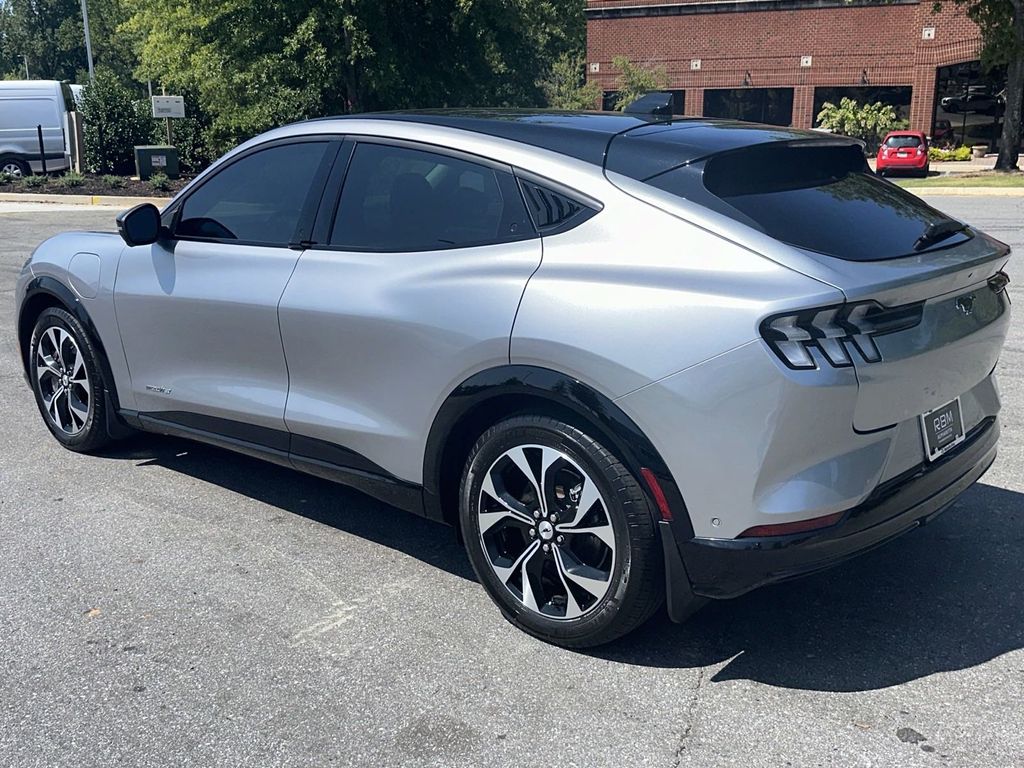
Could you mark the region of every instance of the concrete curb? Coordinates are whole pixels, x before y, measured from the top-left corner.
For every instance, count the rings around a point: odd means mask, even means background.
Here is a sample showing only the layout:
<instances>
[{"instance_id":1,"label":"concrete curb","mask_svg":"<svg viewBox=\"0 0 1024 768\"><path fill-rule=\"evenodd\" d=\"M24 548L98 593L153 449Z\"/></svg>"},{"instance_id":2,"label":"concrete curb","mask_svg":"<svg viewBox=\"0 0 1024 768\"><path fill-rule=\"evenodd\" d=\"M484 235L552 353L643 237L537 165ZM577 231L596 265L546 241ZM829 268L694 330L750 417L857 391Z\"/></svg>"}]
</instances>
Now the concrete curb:
<instances>
[{"instance_id":1,"label":"concrete curb","mask_svg":"<svg viewBox=\"0 0 1024 768\"><path fill-rule=\"evenodd\" d=\"M1010 197L1024 197L1024 188L1020 187L901 187L905 190L919 196L987 196Z\"/></svg>"},{"instance_id":2,"label":"concrete curb","mask_svg":"<svg viewBox=\"0 0 1024 768\"><path fill-rule=\"evenodd\" d=\"M151 203L161 208L169 202L171 198L161 198L118 196L47 194L21 193L0 193L0 202L11 202L98 206L110 206L121 207L126 209L142 203Z\"/></svg>"}]
</instances>

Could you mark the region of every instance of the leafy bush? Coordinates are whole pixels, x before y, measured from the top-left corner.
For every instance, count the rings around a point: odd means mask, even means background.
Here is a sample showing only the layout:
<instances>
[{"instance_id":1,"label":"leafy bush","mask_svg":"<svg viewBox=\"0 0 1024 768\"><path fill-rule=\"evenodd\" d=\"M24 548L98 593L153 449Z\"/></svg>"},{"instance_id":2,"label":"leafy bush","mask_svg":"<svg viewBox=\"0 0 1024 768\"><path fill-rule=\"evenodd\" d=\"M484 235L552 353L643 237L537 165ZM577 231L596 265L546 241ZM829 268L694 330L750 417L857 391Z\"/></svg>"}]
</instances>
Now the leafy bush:
<instances>
[{"instance_id":1,"label":"leafy bush","mask_svg":"<svg viewBox=\"0 0 1024 768\"><path fill-rule=\"evenodd\" d=\"M54 185L59 188L68 189L83 186L85 182L85 177L80 173L73 171L69 171L62 176L58 177L54 180Z\"/></svg>"},{"instance_id":2,"label":"leafy bush","mask_svg":"<svg viewBox=\"0 0 1024 768\"><path fill-rule=\"evenodd\" d=\"M972 156L972 151L970 147L966 146L961 146L954 149L942 149L935 147L929 147L929 159L935 161L969 161Z\"/></svg>"},{"instance_id":3,"label":"leafy bush","mask_svg":"<svg viewBox=\"0 0 1024 768\"><path fill-rule=\"evenodd\" d=\"M14 182L15 178L13 175L4 172L0 172L0 185L9 184Z\"/></svg>"},{"instance_id":4,"label":"leafy bush","mask_svg":"<svg viewBox=\"0 0 1024 768\"><path fill-rule=\"evenodd\" d=\"M584 56L579 53L565 53L553 63L549 76L541 83L545 96L547 106L554 109L571 110L590 110L596 107L602 95L600 84L586 81Z\"/></svg>"},{"instance_id":5,"label":"leafy bush","mask_svg":"<svg viewBox=\"0 0 1024 768\"><path fill-rule=\"evenodd\" d=\"M127 183L124 177L110 174L106 174L100 177L100 179L104 185L112 189L119 189L125 187Z\"/></svg>"},{"instance_id":6,"label":"leafy bush","mask_svg":"<svg viewBox=\"0 0 1024 768\"><path fill-rule=\"evenodd\" d=\"M899 119L894 108L879 102L861 105L852 98L843 97L838 105L825 101L817 117L818 125L835 133L861 139L866 143L868 152L875 152L884 136L890 131L907 128L907 121Z\"/></svg>"},{"instance_id":7,"label":"leafy bush","mask_svg":"<svg viewBox=\"0 0 1024 768\"><path fill-rule=\"evenodd\" d=\"M30 189L37 189L46 186L48 181L48 177L44 175L29 175L22 178L16 182L19 186Z\"/></svg>"},{"instance_id":8,"label":"leafy bush","mask_svg":"<svg viewBox=\"0 0 1024 768\"><path fill-rule=\"evenodd\" d=\"M171 183L169 178L166 174L157 172L149 178L148 183L151 188L156 191L167 191L171 189Z\"/></svg>"},{"instance_id":9,"label":"leafy bush","mask_svg":"<svg viewBox=\"0 0 1024 768\"><path fill-rule=\"evenodd\" d=\"M613 66L621 72L617 80L617 85L615 109L622 112L632 103L648 92L661 90L667 87L668 80L665 68L651 68L638 64L632 64L626 56L618 56L613 59Z\"/></svg>"},{"instance_id":10,"label":"leafy bush","mask_svg":"<svg viewBox=\"0 0 1024 768\"><path fill-rule=\"evenodd\" d=\"M134 169L134 146L153 144L156 124L150 114L150 107L145 100L136 100L132 91L124 85L108 70L100 69L96 73L95 81L84 88L83 105L85 156L85 166L91 173L131 173Z\"/></svg>"}]
</instances>

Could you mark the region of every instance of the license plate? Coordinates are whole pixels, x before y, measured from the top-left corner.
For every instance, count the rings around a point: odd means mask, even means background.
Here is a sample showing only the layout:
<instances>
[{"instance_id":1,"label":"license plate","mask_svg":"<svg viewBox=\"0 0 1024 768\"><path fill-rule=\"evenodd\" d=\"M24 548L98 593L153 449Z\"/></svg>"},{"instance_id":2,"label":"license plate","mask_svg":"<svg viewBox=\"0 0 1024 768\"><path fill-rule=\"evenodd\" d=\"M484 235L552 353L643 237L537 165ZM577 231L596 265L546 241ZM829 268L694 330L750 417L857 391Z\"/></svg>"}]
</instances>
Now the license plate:
<instances>
[{"instance_id":1,"label":"license plate","mask_svg":"<svg viewBox=\"0 0 1024 768\"><path fill-rule=\"evenodd\" d=\"M920 416L924 440L926 457L929 461L933 461L947 452L964 440L964 433L960 397Z\"/></svg>"}]
</instances>

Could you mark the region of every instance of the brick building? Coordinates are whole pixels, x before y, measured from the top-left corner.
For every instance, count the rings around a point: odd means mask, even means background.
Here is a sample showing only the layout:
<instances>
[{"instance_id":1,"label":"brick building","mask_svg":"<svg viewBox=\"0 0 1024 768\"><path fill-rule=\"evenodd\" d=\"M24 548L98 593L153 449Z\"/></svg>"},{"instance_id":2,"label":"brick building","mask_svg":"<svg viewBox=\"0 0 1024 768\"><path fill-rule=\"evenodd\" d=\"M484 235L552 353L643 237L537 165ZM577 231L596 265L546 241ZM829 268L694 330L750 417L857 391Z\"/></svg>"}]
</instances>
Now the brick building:
<instances>
[{"instance_id":1,"label":"brick building","mask_svg":"<svg viewBox=\"0 0 1024 768\"><path fill-rule=\"evenodd\" d=\"M593 0L587 1L588 77L613 95L617 74L611 60L621 54L636 62L664 68L676 97L676 108L686 115L730 117L810 128L822 103L846 97L893 104L914 129L960 142L973 143L998 136L1000 90L1005 82L998 73L984 73L978 61L981 41L978 28L949 0L937 14L930 0Z\"/></svg>"}]
</instances>

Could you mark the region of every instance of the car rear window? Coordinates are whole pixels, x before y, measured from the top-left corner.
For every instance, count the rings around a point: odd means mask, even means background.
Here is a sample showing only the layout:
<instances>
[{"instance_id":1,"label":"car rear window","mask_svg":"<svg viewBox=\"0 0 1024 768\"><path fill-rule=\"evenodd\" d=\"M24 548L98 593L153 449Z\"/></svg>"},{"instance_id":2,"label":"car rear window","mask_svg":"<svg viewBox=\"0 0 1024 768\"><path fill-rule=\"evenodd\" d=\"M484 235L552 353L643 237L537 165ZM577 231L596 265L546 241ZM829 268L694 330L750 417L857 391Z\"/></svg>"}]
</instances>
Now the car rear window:
<instances>
[{"instance_id":1,"label":"car rear window","mask_svg":"<svg viewBox=\"0 0 1024 768\"><path fill-rule=\"evenodd\" d=\"M793 144L780 142L732 151L712 157L698 167L683 166L646 180L653 186L704 205L786 243L850 261L882 260L913 254L918 240L932 225L951 220L915 196L870 173L859 145L837 145L825 142ZM968 234L957 233L930 247L950 246L968 239Z\"/></svg>"},{"instance_id":2,"label":"car rear window","mask_svg":"<svg viewBox=\"0 0 1024 768\"><path fill-rule=\"evenodd\" d=\"M922 144L920 137L914 136L888 136L885 141L885 146L892 148L916 148Z\"/></svg>"}]
</instances>

